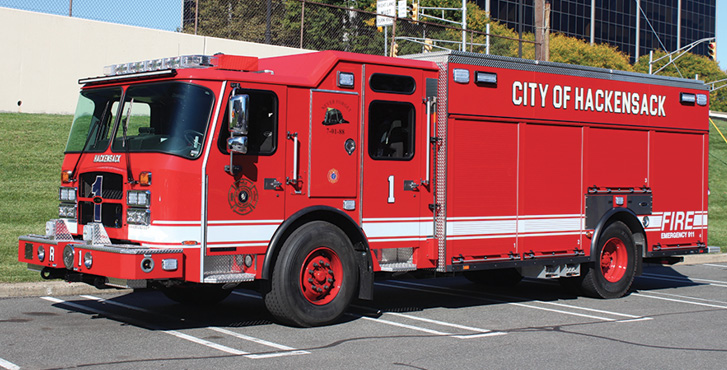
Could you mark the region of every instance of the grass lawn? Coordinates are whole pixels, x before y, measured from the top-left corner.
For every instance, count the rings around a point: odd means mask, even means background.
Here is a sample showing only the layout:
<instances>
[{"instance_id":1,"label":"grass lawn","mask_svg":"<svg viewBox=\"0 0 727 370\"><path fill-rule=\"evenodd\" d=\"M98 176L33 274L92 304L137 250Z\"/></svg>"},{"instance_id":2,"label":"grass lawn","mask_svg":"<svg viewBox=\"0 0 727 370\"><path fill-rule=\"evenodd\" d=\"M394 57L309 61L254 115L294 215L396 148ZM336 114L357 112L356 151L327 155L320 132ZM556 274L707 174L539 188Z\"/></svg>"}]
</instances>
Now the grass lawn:
<instances>
[{"instance_id":1,"label":"grass lawn","mask_svg":"<svg viewBox=\"0 0 727 370\"><path fill-rule=\"evenodd\" d=\"M63 158L63 152L72 121L72 116L66 115L24 114L0 113L0 181L0 282L14 282L40 280L39 273L28 271L27 266L17 261L18 245L18 236L30 233L45 234L45 221L58 216L58 189L60 185L60 170Z\"/></svg>"},{"instance_id":2,"label":"grass lawn","mask_svg":"<svg viewBox=\"0 0 727 370\"><path fill-rule=\"evenodd\" d=\"M58 188L60 184L60 169L63 157L63 153L73 116L64 115L26 114L0 113L0 187L0 282L15 282L40 280L39 273L27 271L26 265L17 262L17 236L31 233L44 234L45 221L58 216ZM709 246L721 246L723 252L727 252L727 184L724 180L727 176L727 145L714 127L710 125L710 163ZM721 131L727 136L727 120L714 120Z\"/></svg>"},{"instance_id":3,"label":"grass lawn","mask_svg":"<svg viewBox=\"0 0 727 370\"><path fill-rule=\"evenodd\" d=\"M708 244L711 246L720 246L723 252L727 252L727 183L725 180L727 177L727 144L710 122L709 172L709 186L710 190L708 224L709 224L708 235ZM727 137L727 120L717 119L712 119L722 133Z\"/></svg>"}]
</instances>

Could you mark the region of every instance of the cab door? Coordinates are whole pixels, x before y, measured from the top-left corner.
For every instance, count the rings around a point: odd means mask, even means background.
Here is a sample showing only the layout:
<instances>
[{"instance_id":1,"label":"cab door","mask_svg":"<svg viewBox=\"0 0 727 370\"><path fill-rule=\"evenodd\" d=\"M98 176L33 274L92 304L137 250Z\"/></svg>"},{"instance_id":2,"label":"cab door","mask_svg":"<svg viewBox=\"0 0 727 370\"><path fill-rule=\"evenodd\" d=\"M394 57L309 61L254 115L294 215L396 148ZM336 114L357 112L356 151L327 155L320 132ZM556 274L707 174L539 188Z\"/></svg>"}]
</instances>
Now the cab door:
<instances>
[{"instance_id":1,"label":"cab door","mask_svg":"<svg viewBox=\"0 0 727 370\"><path fill-rule=\"evenodd\" d=\"M204 281L211 282L230 274L233 279L250 279L249 274L259 274L264 254L270 239L284 218L285 194L283 190L285 179L285 132L281 123L286 121L285 110L279 108L281 99L285 99L286 87L240 83L228 85L223 96L217 124L205 169L207 180L206 238L202 267ZM232 94L249 96L248 150L246 154L235 154L231 157L227 150L226 141L229 136L228 101Z\"/></svg>"},{"instance_id":2,"label":"cab door","mask_svg":"<svg viewBox=\"0 0 727 370\"><path fill-rule=\"evenodd\" d=\"M358 191L359 155L358 141L359 131L359 94L355 92L324 90L311 90L310 135L309 194L310 198L336 198L355 199Z\"/></svg>"},{"instance_id":3,"label":"cab door","mask_svg":"<svg viewBox=\"0 0 727 370\"><path fill-rule=\"evenodd\" d=\"M424 247L429 236L433 235L433 217L428 205L432 202L431 183L427 183L425 160L429 149L426 125L426 91L422 71L366 65L366 73L364 129L362 208L363 227L380 269L385 270L404 270L427 266L431 257L424 253L416 253L417 249Z\"/></svg>"}]
</instances>

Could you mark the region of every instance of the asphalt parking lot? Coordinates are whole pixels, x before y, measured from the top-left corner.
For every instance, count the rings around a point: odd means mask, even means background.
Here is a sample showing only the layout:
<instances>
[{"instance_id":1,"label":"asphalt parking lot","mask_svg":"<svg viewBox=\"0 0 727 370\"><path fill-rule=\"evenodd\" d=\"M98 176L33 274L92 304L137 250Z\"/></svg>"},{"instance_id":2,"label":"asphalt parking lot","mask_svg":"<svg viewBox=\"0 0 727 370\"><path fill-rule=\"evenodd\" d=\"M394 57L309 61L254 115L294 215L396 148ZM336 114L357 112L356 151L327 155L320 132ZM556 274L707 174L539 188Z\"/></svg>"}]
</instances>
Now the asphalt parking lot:
<instances>
[{"instance_id":1,"label":"asphalt parking lot","mask_svg":"<svg viewBox=\"0 0 727 370\"><path fill-rule=\"evenodd\" d=\"M375 300L357 302L339 324L307 330L274 324L257 292L238 290L221 304L207 308L186 307L172 302L156 291L84 294L64 296L21 297L0 299L0 369L81 368L310 368L445 369L472 368L694 368L724 368L727 346L724 324L727 317L727 263L709 263L700 265L667 267L648 266L627 297L610 301L580 297L565 292L556 281L525 280L514 289L483 288L459 277L416 280L389 280L376 283Z\"/></svg>"}]
</instances>

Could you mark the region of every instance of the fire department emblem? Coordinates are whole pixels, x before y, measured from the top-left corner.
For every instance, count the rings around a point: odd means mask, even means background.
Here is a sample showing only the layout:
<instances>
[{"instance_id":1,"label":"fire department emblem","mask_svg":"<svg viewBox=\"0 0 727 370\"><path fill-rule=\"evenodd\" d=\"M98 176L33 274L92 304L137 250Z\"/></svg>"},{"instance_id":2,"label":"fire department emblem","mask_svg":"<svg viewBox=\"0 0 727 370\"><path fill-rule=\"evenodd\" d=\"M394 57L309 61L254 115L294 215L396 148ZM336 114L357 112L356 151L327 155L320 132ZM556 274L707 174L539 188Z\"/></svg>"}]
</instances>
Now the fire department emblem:
<instances>
[{"instance_id":1,"label":"fire department emblem","mask_svg":"<svg viewBox=\"0 0 727 370\"><path fill-rule=\"evenodd\" d=\"M327 175L328 179L329 182L333 184L337 183L339 179L339 172L334 168L329 170Z\"/></svg>"},{"instance_id":2,"label":"fire department emblem","mask_svg":"<svg viewBox=\"0 0 727 370\"><path fill-rule=\"evenodd\" d=\"M236 213L242 215L246 215L254 210L258 201L258 192L254 184L250 181L246 179L242 179L232 184L228 194L228 202L232 210Z\"/></svg>"}]
</instances>

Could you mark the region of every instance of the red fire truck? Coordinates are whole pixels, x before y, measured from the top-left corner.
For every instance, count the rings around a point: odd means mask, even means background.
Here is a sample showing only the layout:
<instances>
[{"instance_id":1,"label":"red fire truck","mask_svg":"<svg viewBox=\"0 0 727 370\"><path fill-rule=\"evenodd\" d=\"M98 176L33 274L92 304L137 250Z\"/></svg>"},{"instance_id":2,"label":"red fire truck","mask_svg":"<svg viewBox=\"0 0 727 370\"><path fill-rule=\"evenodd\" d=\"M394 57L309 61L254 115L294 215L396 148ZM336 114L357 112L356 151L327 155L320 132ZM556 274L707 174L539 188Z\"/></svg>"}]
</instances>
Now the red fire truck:
<instances>
[{"instance_id":1,"label":"red fire truck","mask_svg":"<svg viewBox=\"0 0 727 370\"><path fill-rule=\"evenodd\" d=\"M679 255L707 252L708 89L699 81L452 51L396 58L329 51L264 59L227 55L179 57L108 66L104 76L84 79L61 170L59 217L46 223L46 234L19 237L19 259L44 277L86 282L98 287L157 288L178 302L217 302L242 283L253 282L273 315L282 322L300 326L327 325L344 313L353 298L372 299L374 275L415 274L440 277L461 274L476 282L514 283L525 277L557 279L593 297L612 298L626 294L644 261L673 262Z\"/></svg>"}]
</instances>

